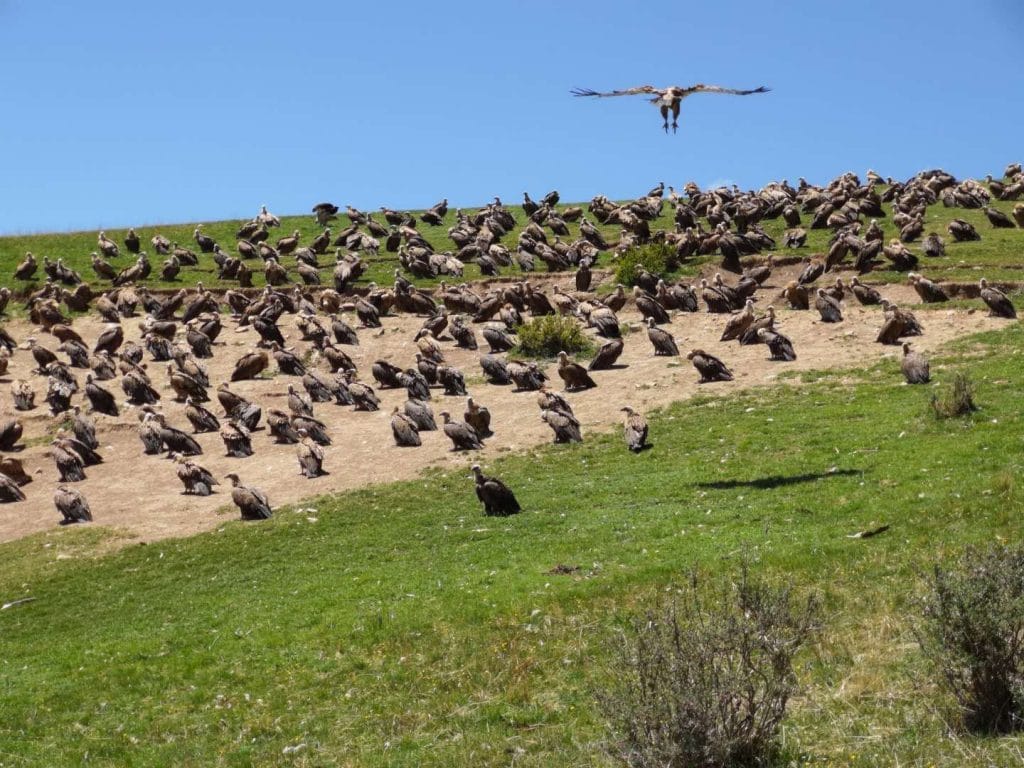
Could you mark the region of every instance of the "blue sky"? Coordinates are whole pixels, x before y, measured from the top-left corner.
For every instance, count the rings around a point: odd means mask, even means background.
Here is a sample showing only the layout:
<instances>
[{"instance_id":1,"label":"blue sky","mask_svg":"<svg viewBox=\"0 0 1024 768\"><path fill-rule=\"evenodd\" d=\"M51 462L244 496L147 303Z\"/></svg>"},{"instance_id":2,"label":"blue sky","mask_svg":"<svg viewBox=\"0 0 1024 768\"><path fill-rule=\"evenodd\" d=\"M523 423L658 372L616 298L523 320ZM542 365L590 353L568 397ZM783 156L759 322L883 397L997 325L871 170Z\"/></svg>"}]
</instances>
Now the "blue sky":
<instances>
[{"instance_id":1,"label":"blue sky","mask_svg":"<svg viewBox=\"0 0 1024 768\"><path fill-rule=\"evenodd\" d=\"M294 3L226 2L57 2L0 0L0 233L15 233L250 217L264 201L277 213L303 213L321 199L363 208L427 206L444 196L454 205L480 204L499 194L508 203L558 187L564 200L636 196L662 179L669 184L731 182L750 188L781 177L822 182L848 169L901 177L938 165L962 176L1000 172L1008 161L1024 159L1024 4L1015 0L925 1L645 3L577 2ZM677 136L663 134L657 109L639 98L577 99L568 94L576 86L605 89L697 82L774 89L763 97L695 96L684 103Z\"/></svg>"}]
</instances>

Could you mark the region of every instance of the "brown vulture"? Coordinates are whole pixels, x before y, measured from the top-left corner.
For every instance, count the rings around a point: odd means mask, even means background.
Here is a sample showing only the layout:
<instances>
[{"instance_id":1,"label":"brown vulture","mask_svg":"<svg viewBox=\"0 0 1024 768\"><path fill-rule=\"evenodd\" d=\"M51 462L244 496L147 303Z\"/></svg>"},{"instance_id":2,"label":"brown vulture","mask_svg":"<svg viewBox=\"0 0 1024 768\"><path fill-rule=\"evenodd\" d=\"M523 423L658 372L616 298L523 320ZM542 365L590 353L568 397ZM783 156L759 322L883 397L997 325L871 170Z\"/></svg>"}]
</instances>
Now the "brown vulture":
<instances>
[{"instance_id":1,"label":"brown vulture","mask_svg":"<svg viewBox=\"0 0 1024 768\"><path fill-rule=\"evenodd\" d=\"M644 416L628 406L624 406L620 410L626 414L624 425L624 438L628 449L633 452L641 452L647 445L648 425Z\"/></svg>"},{"instance_id":2,"label":"brown vulture","mask_svg":"<svg viewBox=\"0 0 1024 768\"><path fill-rule=\"evenodd\" d=\"M475 477L476 493L479 500L484 506L484 514L488 516L509 516L521 512L521 507L513 493L502 481L497 478L484 475L479 464L474 464L472 468Z\"/></svg>"},{"instance_id":3,"label":"brown vulture","mask_svg":"<svg viewBox=\"0 0 1024 768\"><path fill-rule=\"evenodd\" d=\"M700 349L694 349L686 355L701 375L700 383L706 383L718 381L733 381L733 374L720 359Z\"/></svg>"},{"instance_id":4,"label":"brown vulture","mask_svg":"<svg viewBox=\"0 0 1024 768\"><path fill-rule=\"evenodd\" d=\"M923 384L930 382L930 367L929 362L925 357L918 353L911 350L911 344L905 342L903 345L903 357L901 363L901 370L908 384Z\"/></svg>"},{"instance_id":5,"label":"brown vulture","mask_svg":"<svg viewBox=\"0 0 1024 768\"><path fill-rule=\"evenodd\" d=\"M985 278L981 278L979 283L980 289L980 296L990 310L990 316L1012 319L1016 318L1016 313L1014 305L1006 294L1002 291L989 285Z\"/></svg>"},{"instance_id":6,"label":"brown vulture","mask_svg":"<svg viewBox=\"0 0 1024 768\"><path fill-rule=\"evenodd\" d=\"M62 485L57 487L54 496L54 505L62 515L62 519L58 523L62 525L91 521L93 517L88 502L83 494L76 490Z\"/></svg>"},{"instance_id":7,"label":"brown vulture","mask_svg":"<svg viewBox=\"0 0 1024 768\"><path fill-rule=\"evenodd\" d=\"M231 473L225 477L232 481L232 501L239 508L242 520L261 520L270 518L272 514L271 506L267 497L263 492L256 488L247 486L242 484L237 474Z\"/></svg>"},{"instance_id":8,"label":"brown vulture","mask_svg":"<svg viewBox=\"0 0 1024 768\"><path fill-rule=\"evenodd\" d=\"M566 390L571 391L582 389L589 389L597 386L596 382L591 378L586 368L569 360L567 352L561 351L558 354L558 372L565 384Z\"/></svg>"}]
</instances>

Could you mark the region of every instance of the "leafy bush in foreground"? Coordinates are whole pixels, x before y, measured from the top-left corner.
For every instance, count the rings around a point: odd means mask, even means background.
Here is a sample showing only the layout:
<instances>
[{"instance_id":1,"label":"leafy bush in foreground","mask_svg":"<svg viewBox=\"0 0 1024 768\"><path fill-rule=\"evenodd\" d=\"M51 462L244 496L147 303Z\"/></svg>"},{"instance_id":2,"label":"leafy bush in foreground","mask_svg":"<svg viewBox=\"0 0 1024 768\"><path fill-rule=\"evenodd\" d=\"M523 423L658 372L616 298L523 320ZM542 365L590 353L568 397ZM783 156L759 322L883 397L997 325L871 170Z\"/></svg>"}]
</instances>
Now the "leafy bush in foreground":
<instances>
[{"instance_id":1,"label":"leafy bush in foreground","mask_svg":"<svg viewBox=\"0 0 1024 768\"><path fill-rule=\"evenodd\" d=\"M573 318L559 315L547 315L531 319L516 329L519 342L515 352L522 355L534 357L555 357L561 350L571 354L590 351L593 345L584 334L580 326Z\"/></svg>"},{"instance_id":2,"label":"leafy bush in foreground","mask_svg":"<svg viewBox=\"0 0 1024 768\"><path fill-rule=\"evenodd\" d=\"M1024 726L1024 546L994 546L985 551L969 550L953 568L936 565L927 583L927 593L923 601L923 621L914 628L921 647L960 706L963 726L972 731L988 733L1008 733Z\"/></svg>"},{"instance_id":3,"label":"leafy bush in foreground","mask_svg":"<svg viewBox=\"0 0 1024 768\"><path fill-rule=\"evenodd\" d=\"M726 766L765 764L777 753L776 734L789 700L798 687L793 668L793 657L817 630L820 612L817 599L795 600L787 588L779 588L754 580L744 567L736 584L705 589L694 576L677 600L635 622L622 647L615 686L601 698L619 741L620 755L627 764L641 768L718 768Z\"/></svg>"}]
</instances>

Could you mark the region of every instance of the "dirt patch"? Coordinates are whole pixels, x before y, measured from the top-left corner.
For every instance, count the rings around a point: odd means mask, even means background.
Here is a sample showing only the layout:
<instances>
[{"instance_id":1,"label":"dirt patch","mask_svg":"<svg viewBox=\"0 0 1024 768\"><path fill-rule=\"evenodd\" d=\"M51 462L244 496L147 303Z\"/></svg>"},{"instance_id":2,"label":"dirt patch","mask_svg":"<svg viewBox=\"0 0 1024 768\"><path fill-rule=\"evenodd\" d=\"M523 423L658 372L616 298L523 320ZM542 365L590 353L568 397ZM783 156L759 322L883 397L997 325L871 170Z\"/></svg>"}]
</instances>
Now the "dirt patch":
<instances>
[{"instance_id":1,"label":"dirt patch","mask_svg":"<svg viewBox=\"0 0 1024 768\"><path fill-rule=\"evenodd\" d=\"M276 445L265 430L253 434L255 456L245 459L227 458L218 433L195 436L205 453L196 459L220 478L231 471L264 490L274 506L298 502L312 496L413 477L427 467L466 468L472 463L551 441L553 433L539 417L535 394L482 383L477 353L457 349L450 340L444 343L446 359L465 373L471 396L491 410L494 433L483 452L455 454L443 432L423 433L420 448L396 448L389 424L391 407L405 403L405 390L378 390L382 410L369 414L330 404L317 404L315 416L327 423L335 445L326 448L325 476L308 481L299 475L294 446ZM799 359L792 363L770 362L766 347L718 342L726 317L704 313L675 315L669 327L683 353L698 346L722 358L737 375L734 382L698 386L698 375L687 359L656 357L632 305L620 312L622 320L640 329L627 335L619 369L594 373L598 388L568 395L581 422L584 435L619 428L622 404L646 411L709 390L719 394L758 385L770 385L782 371L863 367L900 350L873 342L883 317L879 308L860 307L850 296L844 304L844 323L832 325L821 323L816 313L785 310L777 292L799 267L780 269L756 297L759 308L775 303L779 328L792 339ZM185 497L171 460L144 455L137 434L137 410L125 407L117 419L96 414L104 464L87 469L88 479L75 485L90 501L96 525L112 526L146 541L194 534L236 517L227 480L211 498ZM29 413L14 412L9 395L2 398L2 418L21 418L27 447L17 454L35 480L24 488L27 501L0 506L0 542L55 527L59 516L51 502L58 477L49 452L49 440L62 419L49 416L44 402L45 380L30 372L35 363L29 351L17 350L0 387L20 378L32 382L41 405ZM362 380L370 381L370 366L377 357L408 367L414 364L414 333L422 324L420 317L385 317L383 330L360 330L361 346L344 348L358 364ZM963 310L920 312L926 335L914 341L916 348L925 353L956 337L1003 326L1007 322ZM229 320L212 359L206 362L213 387L229 378L235 360L259 338L249 328L237 333ZM287 384L302 385L294 377L276 376L269 379L235 383L231 388L266 408L282 407ZM160 363L149 364L170 424L188 430L182 403L175 402ZM43 345L56 350L58 341L19 320L5 326L19 342L35 332ZM436 414L447 409L461 419L465 398L446 397L435 388L431 405ZM881 286L882 293L905 307L917 298L908 286ZM91 343L103 326L94 316L75 320L75 329ZM293 345L305 348L292 316L285 315L280 324ZM126 337L138 340L141 334L136 319L123 321ZM554 363L547 367L553 388L562 389ZM119 380L104 383L123 401ZM210 409L221 413L215 399ZM76 371L84 387L84 371Z\"/></svg>"}]
</instances>

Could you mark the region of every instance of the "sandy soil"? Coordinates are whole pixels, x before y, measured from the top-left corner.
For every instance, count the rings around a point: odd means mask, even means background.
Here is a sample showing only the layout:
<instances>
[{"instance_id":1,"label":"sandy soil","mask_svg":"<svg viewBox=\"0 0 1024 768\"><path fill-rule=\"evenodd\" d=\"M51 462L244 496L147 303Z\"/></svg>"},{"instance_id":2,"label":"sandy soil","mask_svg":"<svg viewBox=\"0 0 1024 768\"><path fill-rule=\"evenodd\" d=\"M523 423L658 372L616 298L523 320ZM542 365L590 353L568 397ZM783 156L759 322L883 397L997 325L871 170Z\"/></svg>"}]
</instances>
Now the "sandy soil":
<instances>
[{"instance_id":1,"label":"sandy soil","mask_svg":"<svg viewBox=\"0 0 1024 768\"><path fill-rule=\"evenodd\" d=\"M227 458L218 433L196 435L205 453L194 459L220 477L236 471L244 482L264 489L275 507L321 494L412 477L428 467L457 468L552 440L552 432L540 419L535 394L483 383L476 352L458 350L450 340L444 342L446 359L465 373L471 396L491 410L494 435L479 454L453 453L442 431L425 433L420 448L396 448L389 425L391 409L407 399L404 390L378 390L382 410L371 414L328 403L316 405L315 415L328 424L335 445L327 448L324 466L330 474L310 481L299 476L294 446L275 444L265 429L253 434L255 455L246 459ZM863 308L848 294L843 324L821 324L815 312L779 311L779 328L792 339L799 359L792 363L771 362L763 345L743 347L717 341L727 318L704 313L676 315L670 327L683 354L698 346L722 358L736 373L736 382L698 385L698 374L686 358L655 357L644 330L627 335L619 369L594 373L598 388L568 395L585 433L614 429L620 422L620 406L628 404L643 411L688 397L701 390L719 393L770 383L783 371L861 366L901 351L873 342L883 317L879 308ZM127 530L125 542L191 535L236 517L227 481L208 499L184 495L172 461L144 454L137 433L137 410L126 406L118 418L96 415L104 464L87 469L88 479L75 485L89 500L96 524ZM1 418L21 418L28 447L16 453L35 480L24 488L27 501L0 506L0 542L55 527L60 516L51 502L58 478L48 444L61 419L50 416L44 401L45 380L30 373L35 363L29 351L17 350L0 385L7 388L12 380L24 378L36 387L38 407L29 413L14 412L9 394L0 395ZM421 317L386 317L383 330L360 329L360 347L344 347L359 366L361 380L371 382L370 365L381 357L407 368L414 364L414 333L422 325ZM955 337L997 327L1007 322L988 318L984 312L941 310L920 313L926 335L914 341L916 349L926 352ZM205 361L210 374L211 411L222 413L213 393L217 384L229 378L235 360L258 339L253 330L236 331L228 320L212 360ZM288 382L302 388L299 378L276 376L270 379L234 383L231 388L267 408L287 409L285 397ZM175 402L161 364L149 364L170 424L189 431L183 404ZM799 267L778 271L757 295L757 306L783 306L777 291ZM7 323L7 329L19 342L36 331L41 344L55 350L58 341L21 321ZM446 397L435 388L431 405L436 415L446 409L461 419L465 398ZM917 300L909 286L888 286L882 293L905 307ZM75 328L91 343L103 325L95 317L76 319ZM291 342L305 348L292 316L284 315L280 324ZM137 317L123 322L127 338L139 338ZM623 321L638 324L640 317L630 304L619 315ZM548 369L552 387L562 389L554 363ZM103 383L123 401L119 380ZM86 372L76 371L83 386Z\"/></svg>"}]
</instances>

